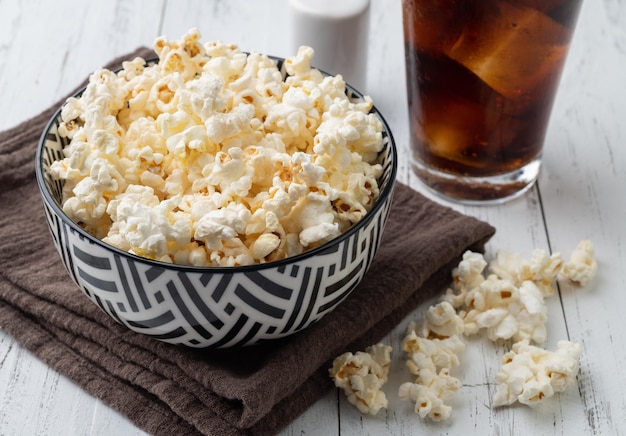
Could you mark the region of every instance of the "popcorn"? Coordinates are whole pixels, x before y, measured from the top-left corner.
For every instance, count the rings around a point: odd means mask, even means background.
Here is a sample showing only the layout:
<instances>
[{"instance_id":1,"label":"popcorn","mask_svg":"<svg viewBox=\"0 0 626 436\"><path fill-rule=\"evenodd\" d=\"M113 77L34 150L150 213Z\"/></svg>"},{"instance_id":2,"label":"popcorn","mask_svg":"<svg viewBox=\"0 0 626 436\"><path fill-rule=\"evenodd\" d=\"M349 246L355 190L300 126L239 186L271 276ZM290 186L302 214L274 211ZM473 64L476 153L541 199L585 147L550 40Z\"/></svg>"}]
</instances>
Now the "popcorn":
<instances>
[{"instance_id":1,"label":"popcorn","mask_svg":"<svg viewBox=\"0 0 626 436\"><path fill-rule=\"evenodd\" d=\"M453 270L454 288L448 289L442 300L460 310L458 314L464 322L463 334L473 335L484 329L489 340L510 339L516 342L503 359L503 365L496 378L499 384L493 400L494 406L509 405L517 401L533 407L558 392L562 392L572 385L579 368L578 360L581 353L581 345L565 341L559 341L557 351L551 353L529 343L543 343L547 335L545 324L547 317L547 309L544 299L554 294L552 284L559 274L581 284L586 284L596 273L597 265L593 256L593 247L590 241L581 241L568 262L564 264L559 253L550 255L544 250L534 250L530 259L525 259L518 253L499 252L489 265L479 253L466 252L458 267ZM405 385L403 395L424 401L425 406L430 399L424 389L418 390ZM444 416L450 412L439 402L435 402L436 410ZM486 267L489 274L485 278L482 273ZM455 364L456 360L448 359L446 363ZM422 355L420 362L428 362ZM430 365L429 374L435 373Z\"/></svg>"},{"instance_id":2,"label":"popcorn","mask_svg":"<svg viewBox=\"0 0 626 436\"><path fill-rule=\"evenodd\" d=\"M329 374L333 379L336 386L343 389L349 402L354 405L362 412L374 415L378 413L380 409L387 407L388 403L385 393L380 388L386 383L391 362L391 347L380 343L369 347L363 352L359 351L354 354L349 352L345 353L333 360L333 367L329 369Z\"/></svg>"},{"instance_id":3,"label":"popcorn","mask_svg":"<svg viewBox=\"0 0 626 436\"><path fill-rule=\"evenodd\" d=\"M192 224L189 215L176 209L181 198L176 197L163 201L159 201L152 188L146 186L130 185L124 193L120 194L107 205L107 212L113 222L108 235L104 237L103 241L119 248L137 255L160 260L171 261L168 250L170 245L178 247L187 245L192 233Z\"/></svg>"},{"instance_id":4,"label":"popcorn","mask_svg":"<svg viewBox=\"0 0 626 436\"><path fill-rule=\"evenodd\" d=\"M280 237L275 234L271 233L264 233L257 238L254 242L252 248L252 254L255 259L262 259L268 256L275 250L278 248L281 242Z\"/></svg>"},{"instance_id":5,"label":"popcorn","mask_svg":"<svg viewBox=\"0 0 626 436\"><path fill-rule=\"evenodd\" d=\"M453 307L457 308L463 305L468 292L481 284L485 279L483 275L483 271L487 265L487 263L482 254L468 251L463 254L463 258L457 267L453 269L452 273L454 285L456 290L448 289L443 299L449 302Z\"/></svg>"},{"instance_id":6,"label":"popcorn","mask_svg":"<svg viewBox=\"0 0 626 436\"><path fill-rule=\"evenodd\" d=\"M450 369L459 366L458 355L465 350L465 344L456 333L460 333L461 327L460 320L449 303L444 302L430 308L422 324L410 323L402 345L408 357L406 364L411 373L417 376L415 383L407 382L402 384L399 388L398 394L401 399L412 401L415 405L414 411L423 419L427 417L435 421L440 421L450 418L452 408L443 402L455 394L460 387L460 381L450 375ZM450 335L444 338L430 338L418 336L418 332L430 335L435 332L430 327L436 327L446 326L441 330Z\"/></svg>"},{"instance_id":7,"label":"popcorn","mask_svg":"<svg viewBox=\"0 0 626 436\"><path fill-rule=\"evenodd\" d=\"M594 247L592 242L588 240L582 240L571 254L570 259L562 267L561 274L572 281L577 283L581 286L585 286L595 277L597 270L597 263L595 259Z\"/></svg>"},{"instance_id":8,"label":"popcorn","mask_svg":"<svg viewBox=\"0 0 626 436\"><path fill-rule=\"evenodd\" d=\"M582 348L580 344L567 341L558 341L557 350L552 352L530 345L526 339L513 345L512 350L503 356L503 364L496 376L498 386L492 403L495 407L513 404L518 401L534 408L556 393L565 391L572 385L579 370L579 360Z\"/></svg>"},{"instance_id":9,"label":"popcorn","mask_svg":"<svg viewBox=\"0 0 626 436\"><path fill-rule=\"evenodd\" d=\"M412 401L415 405L415 412L423 419L427 417L434 421L440 421L448 419L451 415L452 407L443 402L453 396L458 390L460 386L460 381L450 375L448 369L443 369L437 374L431 378L429 383L412 383L408 382L404 383L400 386L398 394L400 399Z\"/></svg>"},{"instance_id":10,"label":"popcorn","mask_svg":"<svg viewBox=\"0 0 626 436\"><path fill-rule=\"evenodd\" d=\"M535 250L528 261L516 253L500 252L492 263L488 265L481 253L465 252L459 266L453 270L453 289L448 289L441 302L429 307L421 322L410 322L401 345L407 356L406 365L416 381L402 383L398 390L398 398L413 402L415 412L423 419L428 418L434 421L446 420L451 416L452 407L446 403L460 388L461 382L450 374L450 370L460 365L459 354L465 350L465 344L461 338L461 333L468 335L475 334L484 329L489 340L508 339L515 341L511 350L504 355L496 380L498 385L491 404L495 407L506 406L518 402L534 407L557 393L565 391L573 385L579 369L579 361L582 350L581 344L559 340L556 351L549 352L529 342L543 343L547 335L545 324L547 317L546 297L553 295L552 284L558 273L579 283L587 283L597 271L592 242L585 240L580 242L569 261L563 264L560 254L548 255L544 250ZM347 353L334 361L343 370L348 367L363 377L362 366L350 364L351 353ZM355 405L362 393L366 386L362 379L356 379L347 393ZM373 387L368 398L374 398L377 387ZM361 404L358 408L364 412L372 410ZM484 277L485 268L491 273Z\"/></svg>"},{"instance_id":11,"label":"popcorn","mask_svg":"<svg viewBox=\"0 0 626 436\"><path fill-rule=\"evenodd\" d=\"M408 332L403 341L403 349L409 357L407 361L407 366L413 374L419 375L420 371L426 369L433 371L439 368L453 368L459 365L458 354L462 353L465 349L465 343L456 335L443 339L429 339L418 336L412 326L413 325L409 325Z\"/></svg>"},{"instance_id":12,"label":"popcorn","mask_svg":"<svg viewBox=\"0 0 626 436\"><path fill-rule=\"evenodd\" d=\"M148 66L141 57L123 63L122 71L95 70L82 96L68 99L61 112L60 135L70 140L62 159L51 164L51 176L64 182L63 210L90 233L119 248L154 259L197 266L240 265L270 261L306 251L338 236L368 213L379 193L377 182L383 170L376 160L384 145L382 122L371 112L372 102L369 96L358 102L349 100L342 76L326 77L310 66L314 53L310 47L301 47L295 57L284 60L288 76L284 80L273 59L256 53L245 54L235 46L217 42L201 43L199 31L192 29L176 42L160 36L153 45L160 61Z\"/></svg>"},{"instance_id":13,"label":"popcorn","mask_svg":"<svg viewBox=\"0 0 626 436\"><path fill-rule=\"evenodd\" d=\"M321 78L320 74L311 68L311 59L313 58L314 52L312 48L305 46L299 48L296 56L286 60L285 65L286 70L289 75L298 77L302 77L303 80L311 79L318 82ZM312 76L318 76L316 77L310 77Z\"/></svg>"},{"instance_id":14,"label":"popcorn","mask_svg":"<svg viewBox=\"0 0 626 436\"><path fill-rule=\"evenodd\" d=\"M289 215L292 219L287 221L297 222L302 230L298 231L300 243L304 247L311 246L315 246L332 239L340 234L341 230L338 223L334 222L335 215L333 212L332 204L328 203L324 197L315 192L307 194L305 198L295 204L292 209ZM296 233L298 229L287 223L285 230L291 233Z\"/></svg>"},{"instance_id":15,"label":"popcorn","mask_svg":"<svg viewBox=\"0 0 626 436\"><path fill-rule=\"evenodd\" d=\"M218 252L224 248L224 242L234 239L241 233L243 233L250 214L248 209L244 205L235 203L229 203L228 206L208 212L194 224L194 232L193 236L194 240L204 242L207 248Z\"/></svg>"},{"instance_id":16,"label":"popcorn","mask_svg":"<svg viewBox=\"0 0 626 436\"><path fill-rule=\"evenodd\" d=\"M527 339L542 344L546 338L545 323L547 319L547 312L543 295L535 283L531 281L524 281L518 289L508 280L501 279L494 275L489 275L486 280L467 294L466 301L466 309L461 311L460 315L464 322L464 334L469 335L475 334L482 329L486 329L488 338L494 341L498 339L512 339L516 341Z\"/></svg>"},{"instance_id":17,"label":"popcorn","mask_svg":"<svg viewBox=\"0 0 626 436\"><path fill-rule=\"evenodd\" d=\"M561 270L562 262L560 254L550 255L543 250L533 250L531 259L525 259L517 253L498 252L495 259L489 265L481 254L468 251L463 255L463 259L453 271L453 288L447 290L442 300L448 302L457 309L464 323L464 334L469 335L477 334L482 329L486 330L488 338L494 341L500 339L518 341L526 339L542 344L546 338L546 329L547 311L543 297L550 296L554 293L552 284ZM485 278L485 269L488 274Z\"/></svg>"},{"instance_id":18,"label":"popcorn","mask_svg":"<svg viewBox=\"0 0 626 436\"><path fill-rule=\"evenodd\" d=\"M425 338L436 338L443 339L460 334L464 331L464 321L456 312L454 308L450 303L443 301L438 304L431 306L427 311L421 325L414 323L410 324L410 329L420 333L418 334Z\"/></svg>"},{"instance_id":19,"label":"popcorn","mask_svg":"<svg viewBox=\"0 0 626 436\"><path fill-rule=\"evenodd\" d=\"M530 259L523 259L519 253L513 253L499 252L489 266L490 272L502 278L510 280L514 284L518 286L525 281L533 281L545 296L553 295L554 291L552 284L556 279L559 272L562 266L562 261L560 253L555 253L550 255L544 250L534 249Z\"/></svg>"}]
</instances>

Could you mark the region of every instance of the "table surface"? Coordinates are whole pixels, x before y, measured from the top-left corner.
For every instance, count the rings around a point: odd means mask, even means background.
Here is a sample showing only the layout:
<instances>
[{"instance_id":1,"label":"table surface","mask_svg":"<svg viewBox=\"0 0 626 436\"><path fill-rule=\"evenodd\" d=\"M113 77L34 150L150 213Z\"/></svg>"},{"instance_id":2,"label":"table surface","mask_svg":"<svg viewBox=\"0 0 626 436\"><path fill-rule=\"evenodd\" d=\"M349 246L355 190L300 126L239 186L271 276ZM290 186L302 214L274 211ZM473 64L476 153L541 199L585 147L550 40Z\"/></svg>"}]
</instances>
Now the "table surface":
<instances>
[{"instance_id":1,"label":"table surface","mask_svg":"<svg viewBox=\"0 0 626 436\"><path fill-rule=\"evenodd\" d=\"M386 390L390 407L376 416L363 416L335 390L328 393L288 427L281 434L368 435L435 434L466 434L617 435L626 433L626 376L622 373L626 355L626 223L626 26L626 0L592 0L584 3L548 131L542 171L538 182L527 194L502 206L449 206L493 224L498 231L487 247L487 258L500 249L529 255L535 247L568 255L581 239L590 239L595 245L599 269L596 279L584 289L559 281L557 295L547 301L549 314L547 348L553 349L561 338L582 343L581 369L574 387L533 410L521 405L493 410L489 404L495 389L495 375L505 348L481 338L469 338L461 366L453 372L463 384L452 401L452 418L442 423L424 422L413 412L410 403L397 399L397 386L411 377L402 364L394 366ZM150 45L160 34L177 39L191 27L199 28L204 42L217 39L239 45L244 50L288 56L286 1L164 0L84 1L0 0L0 94L4 102L0 107L0 129L10 128L56 102L99 65L141 45ZM118 413L42 363L0 330L0 435L141 435L145 433ZM367 91L389 122L402 157L397 179L428 195L408 166L408 133L400 2L376 0L372 3ZM399 347L406 321L385 339L400 356ZM408 318L417 320L431 302L427 302Z\"/></svg>"}]
</instances>

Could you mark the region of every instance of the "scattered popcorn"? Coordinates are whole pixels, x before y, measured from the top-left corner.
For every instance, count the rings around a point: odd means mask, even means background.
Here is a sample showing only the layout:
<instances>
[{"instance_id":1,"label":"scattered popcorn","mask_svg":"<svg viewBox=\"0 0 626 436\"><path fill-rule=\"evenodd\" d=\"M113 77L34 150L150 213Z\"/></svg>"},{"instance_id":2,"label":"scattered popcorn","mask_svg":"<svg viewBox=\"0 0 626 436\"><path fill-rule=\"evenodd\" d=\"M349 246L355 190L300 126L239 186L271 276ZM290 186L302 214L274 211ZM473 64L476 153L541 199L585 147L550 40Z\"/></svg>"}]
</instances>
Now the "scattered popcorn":
<instances>
[{"instance_id":1,"label":"scattered popcorn","mask_svg":"<svg viewBox=\"0 0 626 436\"><path fill-rule=\"evenodd\" d=\"M537 343L543 343L546 338L545 323L547 319L547 310L542 293L533 281L524 281L519 288L515 286L508 279L501 279L494 275L489 275L486 280L467 294L466 301L466 308L459 313L464 322L464 334L469 335L476 334L482 329L486 329L488 338L494 341L499 339L519 341L525 339L531 340Z\"/></svg>"},{"instance_id":2,"label":"scattered popcorn","mask_svg":"<svg viewBox=\"0 0 626 436\"><path fill-rule=\"evenodd\" d=\"M461 306L465 303L465 299L468 292L481 284L485 280L483 273L487 263L482 254L468 251L463 254L463 259L459 264L452 272L453 281L456 292L451 289L447 290L444 300L449 302L453 307L457 308Z\"/></svg>"},{"instance_id":3,"label":"scattered popcorn","mask_svg":"<svg viewBox=\"0 0 626 436\"><path fill-rule=\"evenodd\" d=\"M594 247L592 242L588 240L582 240L577 247L572 253L569 260L563 266L561 273L562 275L572 281L577 283L581 286L585 286L595 277L597 270L597 263L595 259Z\"/></svg>"},{"instance_id":4,"label":"scattered popcorn","mask_svg":"<svg viewBox=\"0 0 626 436\"><path fill-rule=\"evenodd\" d=\"M403 341L403 349L409 358L406 365L413 374L419 375L420 371L426 369L434 373L437 368L453 368L459 365L458 354L462 353L465 349L465 343L456 335L443 339L429 339L418 336L413 328L414 324L409 324L407 334Z\"/></svg>"},{"instance_id":5,"label":"scattered popcorn","mask_svg":"<svg viewBox=\"0 0 626 436\"><path fill-rule=\"evenodd\" d=\"M359 351L354 354L349 352L345 353L334 360L333 365L329 370L329 374L337 387L343 389L349 402L357 407L362 413L377 414L381 408L386 408L388 404L387 398L381 388L386 383L391 362L391 347L380 343L369 347L364 352Z\"/></svg>"},{"instance_id":6,"label":"scattered popcorn","mask_svg":"<svg viewBox=\"0 0 626 436\"><path fill-rule=\"evenodd\" d=\"M409 328L419 333L419 335L425 338L438 338L442 339L463 333L464 329L464 321L456 312L454 308L450 303L443 301L438 304L431 306L427 311L420 327L415 323L410 324Z\"/></svg>"},{"instance_id":7,"label":"scattered popcorn","mask_svg":"<svg viewBox=\"0 0 626 436\"><path fill-rule=\"evenodd\" d=\"M448 369L443 369L438 373L431 377L428 384L423 378L417 383L406 382L400 386L398 395L400 399L407 400L415 403L415 412L423 419L427 417L434 421L440 421L448 419L451 415L452 410L451 406L445 404L444 400L448 399L454 395L458 390L460 386L460 381L450 375Z\"/></svg>"},{"instance_id":8,"label":"scattered popcorn","mask_svg":"<svg viewBox=\"0 0 626 436\"><path fill-rule=\"evenodd\" d=\"M494 406L509 405L517 401L533 406L572 385L578 371L581 345L565 341L558 342L558 351L550 352L529 344L531 341L540 344L546 340L547 333L546 329L547 309L544 298L554 294L553 283L560 274L582 285L587 284L597 271L591 241L581 241L568 262L563 263L560 253L550 255L544 250L535 249L530 259L525 259L518 253L499 252L489 265L479 253L466 252L458 267L453 271L453 289L448 290L442 299L455 307L464 323L463 333L467 335L475 334L484 329L489 340L512 339L515 343L503 359L503 365L497 376L498 388L494 398ZM488 272L486 277L482 274L486 267Z\"/></svg>"},{"instance_id":9,"label":"scattered popcorn","mask_svg":"<svg viewBox=\"0 0 626 436\"><path fill-rule=\"evenodd\" d=\"M559 274L584 286L597 272L592 242L582 240L568 262L563 263L559 254L550 255L542 250L534 250L530 259L523 259L520 254L500 252L489 265L481 253L465 252L459 266L453 270L453 289L448 289L441 302L429 307L421 322L409 322L401 347L407 356L406 366L416 378L415 382L401 383L398 392L399 398L414 403L414 411L423 419L428 418L434 421L446 420L451 416L452 407L446 403L460 388L461 382L450 374L450 370L460 365L459 355L464 351L466 346L460 335L473 335L484 329L489 340L513 339L512 349L503 356L502 365L496 377L498 385L492 403L495 408L519 402L534 407L557 393L565 391L573 385L579 370L579 361L582 350L581 344L563 340L557 343L558 350L551 352L529 343L544 343L547 335L545 324L547 313L545 298L555 293L551 285ZM382 408L387 406L387 399L380 389L387 379L391 347L380 344L367 348L366 353L346 353L335 360L329 372L336 386L344 388L349 400L363 412L375 414ZM485 268L490 274L484 276Z\"/></svg>"},{"instance_id":10,"label":"scattered popcorn","mask_svg":"<svg viewBox=\"0 0 626 436\"><path fill-rule=\"evenodd\" d=\"M560 253L555 253L550 255L544 250L534 249L530 259L523 259L519 253L513 253L499 252L489 266L489 271L501 278L510 280L513 284L517 286L526 281L533 281L545 296L551 296L554 292L552 285L562 267L562 259Z\"/></svg>"},{"instance_id":11,"label":"scattered popcorn","mask_svg":"<svg viewBox=\"0 0 626 436\"><path fill-rule=\"evenodd\" d=\"M579 369L579 360L582 348L580 344L567 341L559 341L557 345L558 349L552 352L530 345L526 339L513 345L512 350L503 356L503 364L495 379L499 384L493 399L493 406L497 407L512 404L517 401L533 407L538 405L558 392L562 392L569 388L574 382Z\"/></svg>"},{"instance_id":12,"label":"scattered popcorn","mask_svg":"<svg viewBox=\"0 0 626 436\"><path fill-rule=\"evenodd\" d=\"M407 382L402 384L399 389L398 394L401 399L412 401L415 405L415 411L423 419L427 417L436 422L450 418L452 408L443 402L455 394L460 387L460 381L449 374L450 369L459 366L458 355L465 350L465 344L458 335L461 331L462 325L452 306L447 301L429 308L423 324L409 323L402 346L408 357L406 364L411 373L417 376L415 383ZM432 336L431 326L448 326L442 330L449 335L442 338L431 338L419 336L418 332Z\"/></svg>"},{"instance_id":13,"label":"scattered popcorn","mask_svg":"<svg viewBox=\"0 0 626 436\"><path fill-rule=\"evenodd\" d=\"M215 42L201 44L199 31L192 29L177 42L161 37L153 43L159 63L147 66L141 57L125 63L118 74L101 68L93 73L82 96L69 98L62 109L59 134L71 140L64 150L65 158L51 164L51 175L64 182L63 211L93 235L116 247L151 259L201 266L245 265L279 259L314 248L340 235L365 215L379 194L378 180L383 170L376 160L384 144L382 122L371 112L372 100L352 101L347 97L342 76L326 77L310 66L314 51L303 46L294 57L285 60L286 79L268 56L242 53L236 46Z\"/></svg>"}]
</instances>

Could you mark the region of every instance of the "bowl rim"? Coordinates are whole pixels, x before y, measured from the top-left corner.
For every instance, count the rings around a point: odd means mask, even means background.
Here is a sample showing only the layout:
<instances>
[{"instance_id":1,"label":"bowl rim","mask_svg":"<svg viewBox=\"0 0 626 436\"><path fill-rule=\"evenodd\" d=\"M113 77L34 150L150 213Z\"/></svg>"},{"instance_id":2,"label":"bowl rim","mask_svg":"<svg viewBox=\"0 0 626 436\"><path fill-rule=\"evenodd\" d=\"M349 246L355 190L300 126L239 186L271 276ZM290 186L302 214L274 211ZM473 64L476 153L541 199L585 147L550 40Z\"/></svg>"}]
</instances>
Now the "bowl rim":
<instances>
[{"instance_id":1,"label":"bowl rim","mask_svg":"<svg viewBox=\"0 0 626 436\"><path fill-rule=\"evenodd\" d=\"M343 233L319 246L295 255L268 262L234 266L198 266L170 263L140 256L120 249L105 242L94 236L68 217L52 196L45 181L43 166L43 151L47 135L59 116L66 103L67 97L48 121L39 139L35 156L35 170L38 187L44 201L65 224L91 242L122 257L154 267L192 273L219 273L226 274L240 272L249 272L273 269L287 266L318 255L349 238L367 224L372 219L387 200L391 201L392 192L397 181L398 158L397 149L393 135L389 125L374 103L368 113L373 113L378 117L383 126L383 130L387 137L385 147L389 148L391 167L388 182L375 200L373 206L362 218ZM365 95L344 81L346 90L362 100ZM69 97L78 97L86 90L86 84ZM284 62L284 58L267 55L270 59L280 62ZM146 65L156 59L145 59ZM322 70L318 69L323 75L330 75Z\"/></svg>"}]
</instances>

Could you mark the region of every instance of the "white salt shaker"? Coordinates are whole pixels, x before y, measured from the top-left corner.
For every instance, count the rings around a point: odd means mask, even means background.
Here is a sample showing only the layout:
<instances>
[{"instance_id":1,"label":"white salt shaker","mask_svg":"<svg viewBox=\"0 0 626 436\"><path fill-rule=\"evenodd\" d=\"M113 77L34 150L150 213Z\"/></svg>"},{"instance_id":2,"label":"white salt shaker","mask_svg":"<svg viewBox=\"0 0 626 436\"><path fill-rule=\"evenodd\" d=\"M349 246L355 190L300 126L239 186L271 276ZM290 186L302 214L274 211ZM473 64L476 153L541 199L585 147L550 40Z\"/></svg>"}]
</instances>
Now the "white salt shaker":
<instances>
[{"instance_id":1,"label":"white salt shaker","mask_svg":"<svg viewBox=\"0 0 626 436\"><path fill-rule=\"evenodd\" d=\"M311 46L315 52L312 62L313 66L333 75L341 74L346 82L358 90L365 93L367 78L367 53L368 45L370 0L289 0L289 55L294 56L301 45Z\"/></svg>"}]
</instances>

